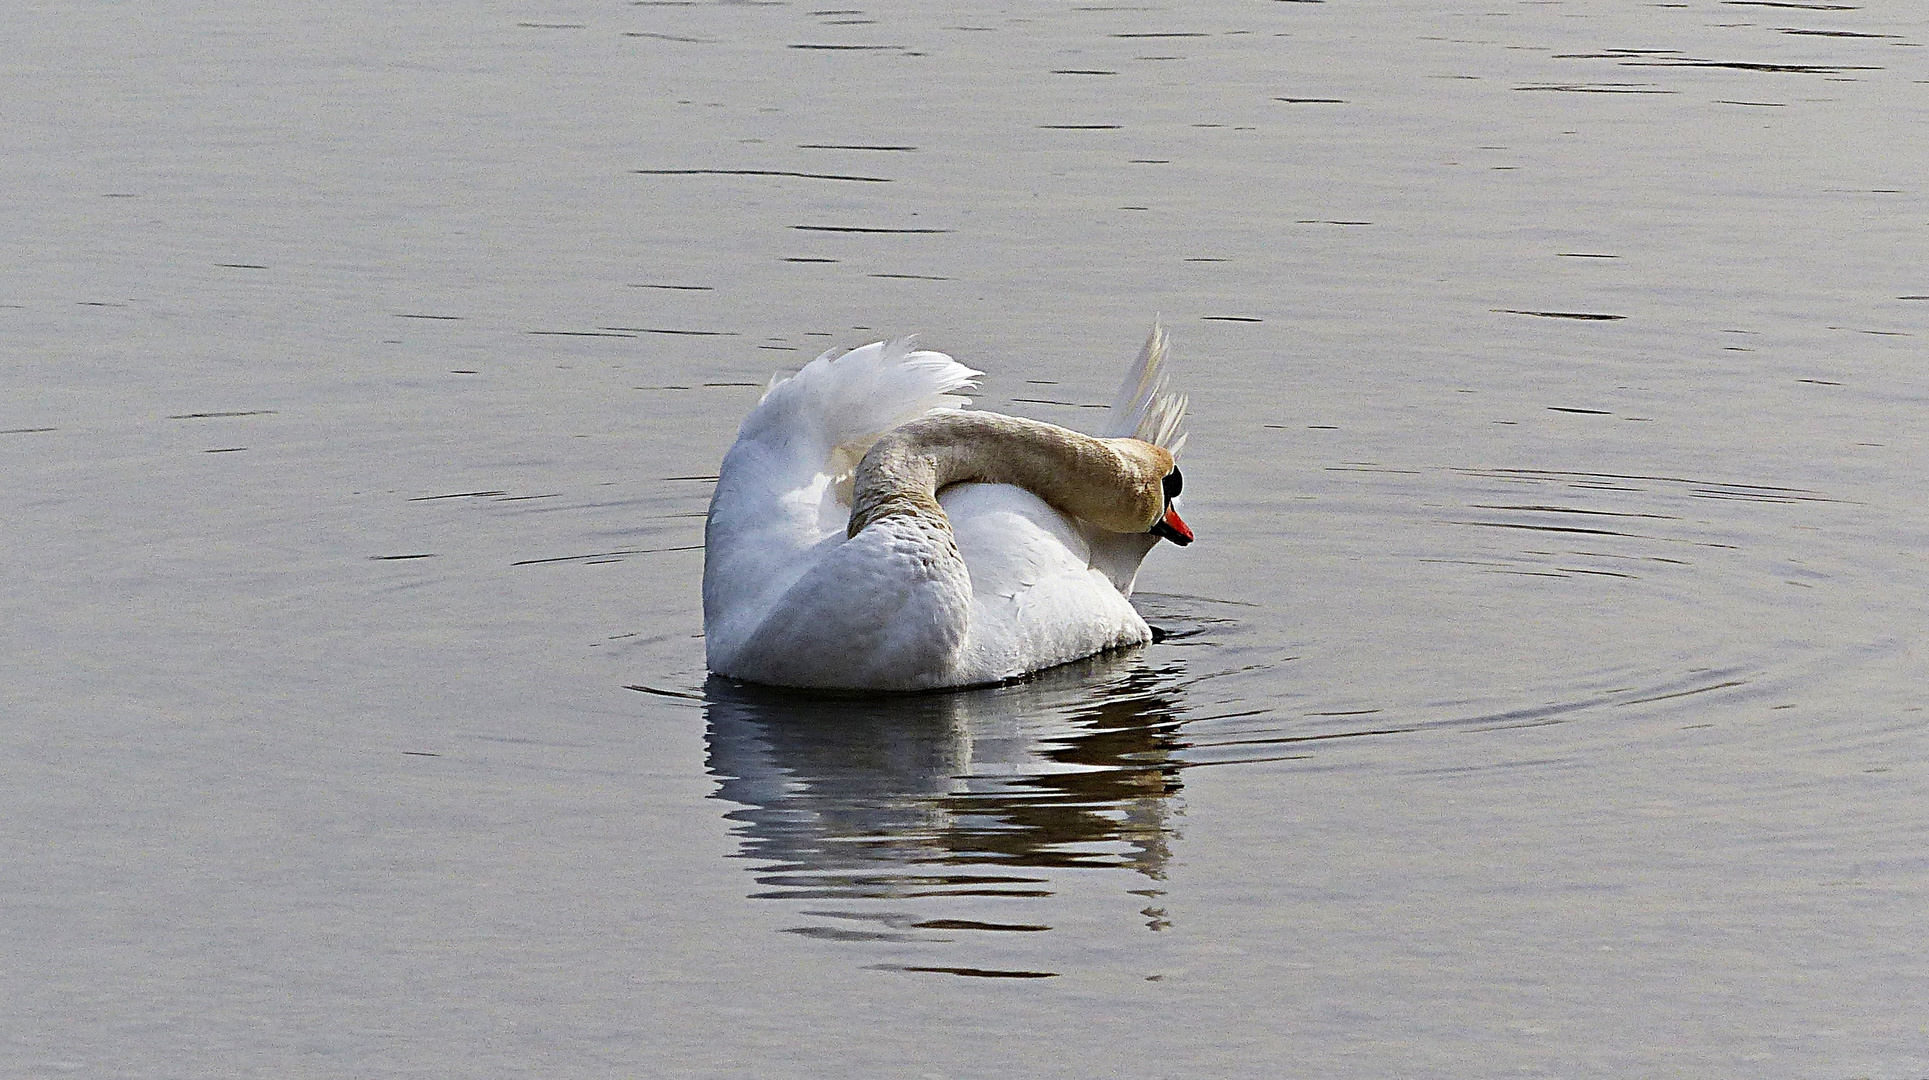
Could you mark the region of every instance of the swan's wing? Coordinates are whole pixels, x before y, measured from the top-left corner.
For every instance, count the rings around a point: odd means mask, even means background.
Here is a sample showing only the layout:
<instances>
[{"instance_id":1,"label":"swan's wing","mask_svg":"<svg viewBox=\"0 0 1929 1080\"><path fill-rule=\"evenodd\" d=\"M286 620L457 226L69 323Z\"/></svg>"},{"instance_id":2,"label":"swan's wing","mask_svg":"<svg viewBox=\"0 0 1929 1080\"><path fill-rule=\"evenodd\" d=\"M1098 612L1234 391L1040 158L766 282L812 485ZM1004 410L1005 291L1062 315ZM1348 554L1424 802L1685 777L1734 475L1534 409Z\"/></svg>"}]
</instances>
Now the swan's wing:
<instances>
[{"instance_id":1,"label":"swan's wing","mask_svg":"<svg viewBox=\"0 0 1929 1080\"><path fill-rule=\"evenodd\" d=\"M1157 319L1135 363L1129 370L1110 408L1104 433L1105 437L1132 437L1164 447L1176 455L1187 440L1183 425L1187 403L1186 395L1173 390L1165 365L1168 353L1168 339Z\"/></svg>"},{"instance_id":2,"label":"swan's wing","mask_svg":"<svg viewBox=\"0 0 1929 1080\"><path fill-rule=\"evenodd\" d=\"M835 357L827 351L791 377L774 377L763 398L745 421L738 438L793 440L804 435L811 445L797 447L800 453L831 449L844 444L868 440L934 410L967 406L970 401L955 392L974 385L981 374L940 352L916 349L915 336L868 344Z\"/></svg>"},{"instance_id":3,"label":"swan's wing","mask_svg":"<svg viewBox=\"0 0 1929 1080\"><path fill-rule=\"evenodd\" d=\"M820 544L834 536L841 542L849 511L847 492L840 502L840 480L882 432L934 410L961 407L968 402L955 394L981 374L939 352L916 350L914 338L865 345L836 357L827 351L792 377L776 380L744 421L736 441L724 458L706 524L704 595L706 630L728 651L760 625L781 598L825 553Z\"/></svg>"},{"instance_id":4,"label":"swan's wing","mask_svg":"<svg viewBox=\"0 0 1929 1080\"><path fill-rule=\"evenodd\" d=\"M954 392L974 385L979 373L942 353L915 349L915 337L869 344L836 356L827 351L792 376L776 378L744 421L735 444L726 455L711 510L713 529L720 510L728 512L737 536L763 529L787 538L801 531L801 539L761 540L763 546L808 547L823 535L842 531L849 514L848 476L871 444L886 431L935 410L962 408L970 401Z\"/></svg>"}]
</instances>

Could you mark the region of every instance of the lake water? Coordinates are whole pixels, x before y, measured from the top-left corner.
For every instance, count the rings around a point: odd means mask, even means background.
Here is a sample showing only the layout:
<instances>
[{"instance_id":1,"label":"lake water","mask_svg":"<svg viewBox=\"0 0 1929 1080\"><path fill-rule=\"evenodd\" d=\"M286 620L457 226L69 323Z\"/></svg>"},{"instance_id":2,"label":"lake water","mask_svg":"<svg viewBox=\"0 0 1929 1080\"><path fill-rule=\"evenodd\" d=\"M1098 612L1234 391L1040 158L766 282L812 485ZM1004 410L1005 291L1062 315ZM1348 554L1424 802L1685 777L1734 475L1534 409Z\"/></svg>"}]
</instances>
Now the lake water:
<instances>
[{"instance_id":1,"label":"lake water","mask_svg":"<svg viewBox=\"0 0 1929 1080\"><path fill-rule=\"evenodd\" d=\"M1929 24L1910 2L1552 2L891 5L527 1L476 5L48 3L20 7L0 78L0 490L5 512L0 751L0 1072L10 1076L1727 1076L1918 1080L1929 1073L1929 660L1921 553L1928 544ZM1153 553L1137 599L1166 640L1003 688L896 699L803 699L705 680L698 589L707 480L772 370L904 331L989 372L978 405L1078 426L1092 419L1159 313L1192 404L1185 512L1201 541Z\"/></svg>"}]
</instances>

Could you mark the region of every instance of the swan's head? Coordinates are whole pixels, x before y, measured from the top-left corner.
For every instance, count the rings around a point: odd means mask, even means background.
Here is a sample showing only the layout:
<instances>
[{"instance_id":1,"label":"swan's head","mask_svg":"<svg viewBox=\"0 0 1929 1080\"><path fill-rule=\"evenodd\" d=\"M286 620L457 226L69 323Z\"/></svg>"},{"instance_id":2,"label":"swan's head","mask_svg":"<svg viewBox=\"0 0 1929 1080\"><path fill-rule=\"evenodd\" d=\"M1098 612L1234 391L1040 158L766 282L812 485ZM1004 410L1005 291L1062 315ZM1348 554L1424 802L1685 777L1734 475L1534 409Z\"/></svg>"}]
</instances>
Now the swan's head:
<instances>
[{"instance_id":1,"label":"swan's head","mask_svg":"<svg viewBox=\"0 0 1929 1080\"><path fill-rule=\"evenodd\" d=\"M1139 440L1127 438L1109 440L1122 459L1122 477L1133 491L1133 515L1138 524L1130 529L1120 528L1116 531L1142 531L1182 546L1192 543L1195 536L1176 510L1175 503L1182 489L1183 477L1167 448Z\"/></svg>"},{"instance_id":2,"label":"swan's head","mask_svg":"<svg viewBox=\"0 0 1929 1080\"><path fill-rule=\"evenodd\" d=\"M1148 531L1152 534L1182 546L1190 544L1194 538L1193 533L1177 512L1175 502L1182 490L1183 478L1180 470L1176 465L1162 479L1163 508L1160 518Z\"/></svg>"}]
</instances>

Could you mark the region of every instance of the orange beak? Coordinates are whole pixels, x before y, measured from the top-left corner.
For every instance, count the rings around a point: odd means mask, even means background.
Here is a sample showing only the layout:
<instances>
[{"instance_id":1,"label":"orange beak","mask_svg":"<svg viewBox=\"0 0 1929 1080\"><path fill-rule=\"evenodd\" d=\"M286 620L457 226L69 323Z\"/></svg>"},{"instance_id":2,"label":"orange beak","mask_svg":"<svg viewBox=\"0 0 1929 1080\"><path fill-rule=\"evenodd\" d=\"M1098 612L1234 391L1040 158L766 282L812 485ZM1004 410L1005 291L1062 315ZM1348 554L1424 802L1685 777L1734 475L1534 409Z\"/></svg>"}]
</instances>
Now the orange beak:
<instances>
[{"instance_id":1,"label":"orange beak","mask_svg":"<svg viewBox=\"0 0 1929 1080\"><path fill-rule=\"evenodd\" d=\"M1180 546L1189 545L1194 539L1194 534L1172 506L1168 506L1159 522L1152 527L1151 532Z\"/></svg>"}]
</instances>

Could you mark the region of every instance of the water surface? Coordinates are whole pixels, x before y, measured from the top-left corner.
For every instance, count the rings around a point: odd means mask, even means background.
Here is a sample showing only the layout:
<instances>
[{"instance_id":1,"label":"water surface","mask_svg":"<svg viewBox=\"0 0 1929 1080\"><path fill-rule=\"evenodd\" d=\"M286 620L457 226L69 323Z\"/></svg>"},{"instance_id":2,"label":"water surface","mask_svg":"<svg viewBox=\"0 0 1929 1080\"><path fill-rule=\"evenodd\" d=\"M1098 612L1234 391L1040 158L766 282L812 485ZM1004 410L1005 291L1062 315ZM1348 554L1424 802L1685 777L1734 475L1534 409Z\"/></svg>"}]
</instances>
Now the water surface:
<instances>
[{"instance_id":1,"label":"water surface","mask_svg":"<svg viewBox=\"0 0 1929 1080\"><path fill-rule=\"evenodd\" d=\"M0 491L11 526L3 624L4 1067L9 1075L511 1076L1690 1075L1918 1078L1928 1072L1923 658L1929 210L1923 187L1929 32L1909 5L1741 2L1010 6L997 9L560 1L451 11L372 5L39 5L5 69ZM1164 640L1006 687L892 699L786 696L706 678L698 594L702 518L719 458L772 370L908 330L987 373L981 407L1088 425L1158 312L1193 404L1186 512L1201 542L1150 558L1138 602Z\"/></svg>"}]
</instances>

